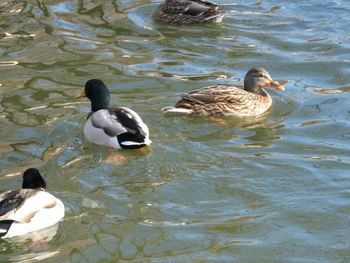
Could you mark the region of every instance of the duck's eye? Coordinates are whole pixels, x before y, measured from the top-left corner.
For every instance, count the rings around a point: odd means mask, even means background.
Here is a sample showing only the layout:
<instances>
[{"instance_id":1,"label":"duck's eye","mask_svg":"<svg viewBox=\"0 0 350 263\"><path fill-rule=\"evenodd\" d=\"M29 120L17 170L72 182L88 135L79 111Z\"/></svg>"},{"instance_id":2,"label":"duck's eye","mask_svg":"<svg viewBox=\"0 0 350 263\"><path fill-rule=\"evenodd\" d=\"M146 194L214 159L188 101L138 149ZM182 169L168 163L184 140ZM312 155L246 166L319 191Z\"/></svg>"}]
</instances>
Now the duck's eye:
<instances>
[{"instance_id":1,"label":"duck's eye","mask_svg":"<svg viewBox=\"0 0 350 263\"><path fill-rule=\"evenodd\" d=\"M264 78L266 76L262 74L260 75L259 76L259 77Z\"/></svg>"}]
</instances>

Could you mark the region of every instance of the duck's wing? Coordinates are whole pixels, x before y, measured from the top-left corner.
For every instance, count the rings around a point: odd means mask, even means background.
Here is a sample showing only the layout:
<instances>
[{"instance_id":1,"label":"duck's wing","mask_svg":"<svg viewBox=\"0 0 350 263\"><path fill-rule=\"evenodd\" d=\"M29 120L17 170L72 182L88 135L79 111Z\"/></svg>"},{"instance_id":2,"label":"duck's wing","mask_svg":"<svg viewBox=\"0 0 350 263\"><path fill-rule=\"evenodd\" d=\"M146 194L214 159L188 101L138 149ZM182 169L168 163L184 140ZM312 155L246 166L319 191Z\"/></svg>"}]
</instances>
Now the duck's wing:
<instances>
[{"instance_id":1,"label":"duck's wing","mask_svg":"<svg viewBox=\"0 0 350 263\"><path fill-rule=\"evenodd\" d=\"M218 9L218 6L213 4L209 2L203 1L191 1L191 2L186 8L184 12L185 16L186 15L198 16L206 13L214 14L217 13Z\"/></svg>"},{"instance_id":2,"label":"duck's wing","mask_svg":"<svg viewBox=\"0 0 350 263\"><path fill-rule=\"evenodd\" d=\"M204 105L221 103L228 104L236 104L238 105L244 103L248 99L253 99L254 95L242 89L238 88L234 86L226 85L215 85L213 86L205 87L191 92L187 94L182 96L182 100L178 102L185 101L188 103Z\"/></svg>"},{"instance_id":3,"label":"duck's wing","mask_svg":"<svg viewBox=\"0 0 350 263\"><path fill-rule=\"evenodd\" d=\"M144 136L148 136L149 132L148 128L139 115L134 111L126 107L120 107L117 114L118 118L124 126L125 127L134 131L137 133L139 133Z\"/></svg>"},{"instance_id":4,"label":"duck's wing","mask_svg":"<svg viewBox=\"0 0 350 263\"><path fill-rule=\"evenodd\" d=\"M107 135L112 137L117 136L128 131L126 127L119 120L117 113L113 110L109 109L108 110L104 109L93 113L90 118L92 126L98 129L102 129L105 133Z\"/></svg>"},{"instance_id":5,"label":"duck's wing","mask_svg":"<svg viewBox=\"0 0 350 263\"><path fill-rule=\"evenodd\" d=\"M21 190L14 190L12 191L8 191L0 195L0 220L3 220L7 218L9 212L13 211L22 204L24 200L24 196L22 195Z\"/></svg>"},{"instance_id":6,"label":"duck's wing","mask_svg":"<svg viewBox=\"0 0 350 263\"><path fill-rule=\"evenodd\" d=\"M139 115L131 109L124 107L120 107L118 108L112 108L100 110L91 115L91 124L94 128L102 130L106 136L112 137L116 137L121 148L127 148L131 149L138 148L142 147L151 143L149 139L149 131L147 126L143 122Z\"/></svg>"},{"instance_id":7,"label":"duck's wing","mask_svg":"<svg viewBox=\"0 0 350 263\"><path fill-rule=\"evenodd\" d=\"M189 109L189 114L210 115L225 115L248 116L253 116L261 114L267 110L271 105L272 99L266 92L266 96L262 96L254 93L248 92L242 89L233 86L225 85L216 85L214 86L206 87L192 92L183 96L181 100L175 105L176 108L185 109Z\"/></svg>"},{"instance_id":8,"label":"duck's wing","mask_svg":"<svg viewBox=\"0 0 350 263\"><path fill-rule=\"evenodd\" d=\"M170 3L164 6L163 9L164 12L170 14L180 14L192 16L198 16L203 14L207 12L214 14L217 12L218 6L210 2L206 1L202 1L198 0L194 1L182 0L177 0L175 1L170 1Z\"/></svg>"},{"instance_id":9,"label":"duck's wing","mask_svg":"<svg viewBox=\"0 0 350 263\"><path fill-rule=\"evenodd\" d=\"M118 108L111 108L107 110L100 110L96 112L91 116L91 120L92 124L95 128L103 129L106 134L112 137L114 136L118 136L124 133L130 133L134 134L139 133L144 135L148 134L148 129L141 119L137 113L128 108L124 107L120 107Z\"/></svg>"}]
</instances>

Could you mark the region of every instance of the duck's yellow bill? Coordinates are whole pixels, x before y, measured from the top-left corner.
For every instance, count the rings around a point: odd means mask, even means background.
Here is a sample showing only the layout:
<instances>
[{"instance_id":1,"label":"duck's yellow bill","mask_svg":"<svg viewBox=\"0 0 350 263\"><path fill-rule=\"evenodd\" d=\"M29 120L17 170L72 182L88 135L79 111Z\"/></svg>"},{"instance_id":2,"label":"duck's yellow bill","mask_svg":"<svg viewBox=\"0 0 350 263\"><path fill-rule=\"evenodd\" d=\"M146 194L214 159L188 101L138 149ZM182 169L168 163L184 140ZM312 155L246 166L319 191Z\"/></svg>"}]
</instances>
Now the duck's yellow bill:
<instances>
[{"instance_id":1,"label":"duck's yellow bill","mask_svg":"<svg viewBox=\"0 0 350 263\"><path fill-rule=\"evenodd\" d=\"M271 86L274 88L280 90L285 90L285 87L280 85L278 86Z\"/></svg>"},{"instance_id":2,"label":"duck's yellow bill","mask_svg":"<svg viewBox=\"0 0 350 263\"><path fill-rule=\"evenodd\" d=\"M279 90L285 90L285 87L281 85L276 81L271 81L268 86Z\"/></svg>"},{"instance_id":3,"label":"duck's yellow bill","mask_svg":"<svg viewBox=\"0 0 350 263\"><path fill-rule=\"evenodd\" d=\"M84 91L82 94L81 92L81 94L76 96L75 98L81 98L86 97L86 95Z\"/></svg>"}]
</instances>

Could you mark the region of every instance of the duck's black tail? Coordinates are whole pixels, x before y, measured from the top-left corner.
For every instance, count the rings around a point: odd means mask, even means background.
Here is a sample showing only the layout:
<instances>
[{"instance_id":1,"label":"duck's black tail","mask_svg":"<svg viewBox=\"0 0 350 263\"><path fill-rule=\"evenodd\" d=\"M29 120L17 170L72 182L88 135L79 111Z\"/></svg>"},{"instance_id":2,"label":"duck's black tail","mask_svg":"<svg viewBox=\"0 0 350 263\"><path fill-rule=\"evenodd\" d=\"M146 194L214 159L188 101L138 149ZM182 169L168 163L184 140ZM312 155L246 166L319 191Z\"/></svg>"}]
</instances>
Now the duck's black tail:
<instances>
[{"instance_id":1,"label":"duck's black tail","mask_svg":"<svg viewBox=\"0 0 350 263\"><path fill-rule=\"evenodd\" d=\"M5 236L8 232L11 226L14 221L15 220L3 220L1 221L0 222L0 237L1 237Z\"/></svg>"}]
</instances>

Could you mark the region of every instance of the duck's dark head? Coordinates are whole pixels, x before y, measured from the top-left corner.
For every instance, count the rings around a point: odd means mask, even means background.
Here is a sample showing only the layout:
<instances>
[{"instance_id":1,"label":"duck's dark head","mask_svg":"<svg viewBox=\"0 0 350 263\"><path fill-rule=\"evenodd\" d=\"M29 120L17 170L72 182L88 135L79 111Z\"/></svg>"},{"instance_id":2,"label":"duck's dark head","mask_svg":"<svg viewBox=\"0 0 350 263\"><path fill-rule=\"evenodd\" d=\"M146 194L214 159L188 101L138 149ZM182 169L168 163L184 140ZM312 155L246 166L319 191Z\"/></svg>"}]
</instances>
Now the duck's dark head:
<instances>
[{"instance_id":1,"label":"duck's dark head","mask_svg":"<svg viewBox=\"0 0 350 263\"><path fill-rule=\"evenodd\" d=\"M273 80L270 75L265 69L258 67L249 70L245 77L244 82L244 88L246 91L261 95L266 96L266 92L261 88L268 86L279 90L284 90L285 88L278 83L279 82Z\"/></svg>"},{"instance_id":2,"label":"duck's dark head","mask_svg":"<svg viewBox=\"0 0 350 263\"><path fill-rule=\"evenodd\" d=\"M23 180L22 187L23 189L28 188L32 189L43 188L45 189L46 187L46 183L45 181L38 170L35 168L30 168L26 170L23 175Z\"/></svg>"},{"instance_id":3,"label":"duck's dark head","mask_svg":"<svg viewBox=\"0 0 350 263\"><path fill-rule=\"evenodd\" d=\"M87 81L85 85L85 91L81 94L76 97L78 98L87 97L91 102L91 111L95 112L101 109L105 109L108 108L110 101L110 96L109 91L106 86L101 80L97 79L92 79L88 81Z\"/></svg>"}]
</instances>

